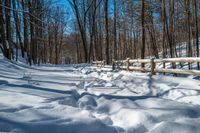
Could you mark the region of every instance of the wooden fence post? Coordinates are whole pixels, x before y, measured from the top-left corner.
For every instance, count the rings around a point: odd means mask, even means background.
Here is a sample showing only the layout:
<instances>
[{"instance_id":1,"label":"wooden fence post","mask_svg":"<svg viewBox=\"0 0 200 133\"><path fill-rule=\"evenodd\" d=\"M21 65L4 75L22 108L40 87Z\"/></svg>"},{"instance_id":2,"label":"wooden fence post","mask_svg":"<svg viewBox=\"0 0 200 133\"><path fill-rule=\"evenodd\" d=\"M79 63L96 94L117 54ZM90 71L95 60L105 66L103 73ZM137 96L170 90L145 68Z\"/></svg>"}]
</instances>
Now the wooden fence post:
<instances>
[{"instance_id":1,"label":"wooden fence post","mask_svg":"<svg viewBox=\"0 0 200 133\"><path fill-rule=\"evenodd\" d=\"M112 63L112 70L115 70L115 60L113 58Z\"/></svg>"},{"instance_id":2,"label":"wooden fence post","mask_svg":"<svg viewBox=\"0 0 200 133\"><path fill-rule=\"evenodd\" d=\"M127 71L130 71L130 67L129 69L130 65L130 61L129 63L130 59L131 58L127 58L126 62L127 64Z\"/></svg>"},{"instance_id":3,"label":"wooden fence post","mask_svg":"<svg viewBox=\"0 0 200 133\"><path fill-rule=\"evenodd\" d=\"M154 61L154 58L151 58L151 75L155 75L156 73L155 74L155 69L156 65Z\"/></svg>"},{"instance_id":4,"label":"wooden fence post","mask_svg":"<svg viewBox=\"0 0 200 133\"><path fill-rule=\"evenodd\" d=\"M104 67L104 60L102 60L100 66L101 64L101 68Z\"/></svg>"},{"instance_id":5,"label":"wooden fence post","mask_svg":"<svg viewBox=\"0 0 200 133\"><path fill-rule=\"evenodd\" d=\"M105 67L106 62L107 61L103 60L103 67Z\"/></svg>"},{"instance_id":6,"label":"wooden fence post","mask_svg":"<svg viewBox=\"0 0 200 133\"><path fill-rule=\"evenodd\" d=\"M165 70L165 62L163 62L163 67ZM164 75L166 74L164 73L163 73Z\"/></svg>"}]
</instances>

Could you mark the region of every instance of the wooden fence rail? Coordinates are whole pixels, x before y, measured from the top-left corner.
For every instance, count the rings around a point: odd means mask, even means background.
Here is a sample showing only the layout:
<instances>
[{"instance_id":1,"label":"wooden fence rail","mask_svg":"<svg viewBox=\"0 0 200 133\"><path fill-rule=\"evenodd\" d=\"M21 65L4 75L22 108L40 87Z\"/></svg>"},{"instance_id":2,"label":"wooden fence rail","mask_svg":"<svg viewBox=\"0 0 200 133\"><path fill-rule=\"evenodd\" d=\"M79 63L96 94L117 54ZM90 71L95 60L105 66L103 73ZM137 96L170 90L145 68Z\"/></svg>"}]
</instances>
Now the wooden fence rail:
<instances>
[{"instance_id":1,"label":"wooden fence rail","mask_svg":"<svg viewBox=\"0 0 200 133\"><path fill-rule=\"evenodd\" d=\"M194 70L176 69L175 66L172 70L171 68L169 69L165 68L165 63L171 63L174 65L177 63L200 63L200 57L188 57L186 58L173 58L157 59L151 58L153 59L131 59L127 58L126 60L113 60L112 65L112 69L114 70L119 68L124 70L133 71L151 72L152 75L154 75L157 73L167 73L182 74L199 75L200 75L200 70ZM151 66L147 68L143 67L134 67L133 64L143 64L141 63L145 64L149 64ZM100 66L106 65L105 64L105 61L97 61L95 62L92 63L99 65L97 64L104 64ZM163 68L156 68L157 63L158 64L164 64Z\"/></svg>"},{"instance_id":2,"label":"wooden fence rail","mask_svg":"<svg viewBox=\"0 0 200 133\"><path fill-rule=\"evenodd\" d=\"M105 60L101 60L103 61L92 61L92 65L96 65L98 67L104 67L105 65Z\"/></svg>"}]
</instances>

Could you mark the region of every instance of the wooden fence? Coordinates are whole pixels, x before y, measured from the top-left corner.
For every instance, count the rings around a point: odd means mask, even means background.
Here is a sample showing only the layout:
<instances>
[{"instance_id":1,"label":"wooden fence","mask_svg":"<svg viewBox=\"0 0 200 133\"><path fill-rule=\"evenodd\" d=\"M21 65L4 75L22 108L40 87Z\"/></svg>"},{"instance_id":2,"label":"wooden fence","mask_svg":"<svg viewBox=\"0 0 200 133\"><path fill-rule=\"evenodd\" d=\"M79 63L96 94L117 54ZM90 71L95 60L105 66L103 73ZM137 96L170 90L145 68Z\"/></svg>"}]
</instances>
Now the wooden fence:
<instances>
[{"instance_id":1,"label":"wooden fence","mask_svg":"<svg viewBox=\"0 0 200 133\"><path fill-rule=\"evenodd\" d=\"M92 61L92 65L94 65L98 67L105 67L105 60L101 61Z\"/></svg>"},{"instance_id":2,"label":"wooden fence","mask_svg":"<svg viewBox=\"0 0 200 133\"><path fill-rule=\"evenodd\" d=\"M192 70L180 69L176 69L176 63L200 63L200 57L195 57L197 58L192 57L188 57L186 58L173 58L157 59L151 58L153 59L129 59L129 58L125 60L113 60L112 65L112 69L114 70L119 68L124 70L131 71L152 72L150 73L153 75L155 75L157 73L167 73L182 74L199 75L200 75L200 70ZM101 67L105 66L105 61L96 61L92 63L94 64L102 66ZM135 64L149 64L149 67L141 67L142 65L140 67L136 67L132 66ZM171 68L165 68L165 64L167 63L171 63L173 67ZM156 68L157 63L158 64L160 65L163 64L163 68Z\"/></svg>"}]
</instances>

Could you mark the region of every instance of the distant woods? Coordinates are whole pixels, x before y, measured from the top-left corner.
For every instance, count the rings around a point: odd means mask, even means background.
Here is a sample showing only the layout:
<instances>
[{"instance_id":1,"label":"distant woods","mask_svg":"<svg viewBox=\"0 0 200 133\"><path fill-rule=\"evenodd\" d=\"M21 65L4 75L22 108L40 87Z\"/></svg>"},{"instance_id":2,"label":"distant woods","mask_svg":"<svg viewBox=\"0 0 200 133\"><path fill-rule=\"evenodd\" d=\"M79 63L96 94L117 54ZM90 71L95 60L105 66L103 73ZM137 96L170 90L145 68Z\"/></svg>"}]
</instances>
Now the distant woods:
<instances>
[{"instance_id":1,"label":"distant woods","mask_svg":"<svg viewBox=\"0 0 200 133\"><path fill-rule=\"evenodd\" d=\"M186 56L190 57L193 56L199 56L199 39L198 41L199 33L199 21L200 19L199 14L200 0L68 0L74 12L76 20L75 27L77 28L74 30L75 34L79 40L77 46L79 49L77 55L78 59L77 60L81 62L89 62L92 60L106 60L107 64L111 63L112 59L140 58L144 58L148 56L152 56L158 58ZM186 44L187 53L183 56L181 44Z\"/></svg>"},{"instance_id":2,"label":"distant woods","mask_svg":"<svg viewBox=\"0 0 200 133\"><path fill-rule=\"evenodd\" d=\"M62 53L61 51L64 32L66 24L65 19L66 13L64 11L66 9L55 6L54 7L52 1L46 2L43 0L0 0L0 43L0 47L5 57L9 59L13 59L17 60L19 56L27 59L27 63L31 64L48 63L53 63L58 64ZM20 53L18 52L20 49Z\"/></svg>"},{"instance_id":3,"label":"distant woods","mask_svg":"<svg viewBox=\"0 0 200 133\"><path fill-rule=\"evenodd\" d=\"M0 0L0 47L6 57L10 59L14 58L17 59L17 54L27 59L29 64L50 63L54 64L65 63L79 63L90 62L93 60L105 60L107 64L111 63L113 59L117 60L129 58L135 59L138 58L146 58L152 56L156 58L177 57L185 56L192 57L199 57L199 41L200 13L200 0L68 0L64 1L66 5L66 8L61 8L51 1L37 0ZM18 48L21 53L16 52ZM71 29L66 31L66 28L70 28ZM186 54L182 52L186 50ZM187 47L182 47L184 45Z\"/></svg>"}]
</instances>

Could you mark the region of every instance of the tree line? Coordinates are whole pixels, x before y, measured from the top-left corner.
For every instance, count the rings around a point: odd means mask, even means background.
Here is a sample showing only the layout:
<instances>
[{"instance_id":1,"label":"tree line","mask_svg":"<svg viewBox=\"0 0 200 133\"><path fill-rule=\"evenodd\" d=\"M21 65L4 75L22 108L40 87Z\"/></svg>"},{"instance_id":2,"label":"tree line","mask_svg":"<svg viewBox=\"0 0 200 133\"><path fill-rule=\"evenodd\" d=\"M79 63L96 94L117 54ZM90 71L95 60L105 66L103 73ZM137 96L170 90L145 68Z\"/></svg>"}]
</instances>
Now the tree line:
<instances>
[{"instance_id":1,"label":"tree line","mask_svg":"<svg viewBox=\"0 0 200 133\"><path fill-rule=\"evenodd\" d=\"M27 59L27 63L31 64L48 63L53 63L58 64L61 51L62 47L62 44L66 22L64 18L66 16L64 11L65 9L53 5L52 1L36 0L0 0L0 44L1 42L0 48L6 58L11 59L18 59L18 54L25 58ZM22 52L19 54L18 52L19 49Z\"/></svg>"},{"instance_id":2,"label":"tree line","mask_svg":"<svg viewBox=\"0 0 200 133\"><path fill-rule=\"evenodd\" d=\"M75 27L76 27L74 31L79 39L78 46L83 52L78 51L78 60L85 62L89 62L93 60L105 60L108 64L112 62L113 58L118 60L128 58L140 58L142 59L146 57L153 56L156 58L177 57L183 56L192 57L199 57L199 18L199 13L200 1L196 0L68 0L74 12L76 20ZM183 44L186 44L186 55L183 55Z\"/></svg>"},{"instance_id":3,"label":"tree line","mask_svg":"<svg viewBox=\"0 0 200 133\"><path fill-rule=\"evenodd\" d=\"M13 50L20 49L22 57L27 57L29 64L46 63L59 64L63 58L67 63L77 63L90 62L93 60L105 60L107 64L111 63L113 59L118 60L129 58L135 59L139 58L143 59L152 56L156 58L177 57L185 56L190 57L199 57L199 19L200 1L196 0L71 0L63 1L66 3L66 7L62 8L59 7L51 1L37 0L0 0L0 47L4 54L8 59L12 59L17 52L13 52ZM70 30L66 33L66 28L70 26ZM69 11L67 15L66 9Z\"/></svg>"}]
</instances>

